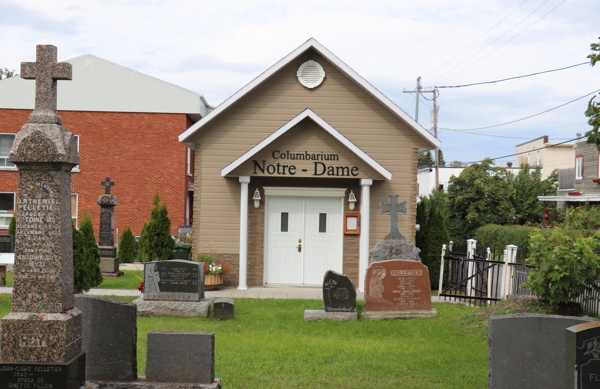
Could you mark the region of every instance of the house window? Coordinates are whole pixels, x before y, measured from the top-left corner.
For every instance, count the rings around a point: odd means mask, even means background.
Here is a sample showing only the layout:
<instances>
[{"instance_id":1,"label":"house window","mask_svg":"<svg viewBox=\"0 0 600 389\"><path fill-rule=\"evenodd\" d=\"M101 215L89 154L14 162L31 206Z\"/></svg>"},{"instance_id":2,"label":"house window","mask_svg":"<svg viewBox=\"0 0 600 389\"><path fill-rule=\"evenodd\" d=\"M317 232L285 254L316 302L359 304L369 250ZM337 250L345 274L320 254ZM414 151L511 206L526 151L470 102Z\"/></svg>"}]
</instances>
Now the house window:
<instances>
[{"instance_id":1,"label":"house window","mask_svg":"<svg viewBox=\"0 0 600 389\"><path fill-rule=\"evenodd\" d=\"M281 215L281 226L280 231L283 232L288 232L289 226L289 214L286 212L282 212Z\"/></svg>"},{"instance_id":2,"label":"house window","mask_svg":"<svg viewBox=\"0 0 600 389\"><path fill-rule=\"evenodd\" d=\"M79 154L80 146L80 139L79 135L74 135L76 140L77 147L77 151ZM71 172L79 172L80 170L80 165L78 165L72 168Z\"/></svg>"},{"instance_id":3,"label":"house window","mask_svg":"<svg viewBox=\"0 0 600 389\"><path fill-rule=\"evenodd\" d=\"M78 227L77 221L79 220L77 219L78 213L78 194L72 194L71 197L71 206L72 220L75 224L76 227Z\"/></svg>"},{"instance_id":4,"label":"house window","mask_svg":"<svg viewBox=\"0 0 600 389\"><path fill-rule=\"evenodd\" d=\"M584 156L582 155L577 155L576 158L575 162L575 166L576 180L582 180L583 178L584 167L583 164L584 160Z\"/></svg>"},{"instance_id":5,"label":"house window","mask_svg":"<svg viewBox=\"0 0 600 389\"><path fill-rule=\"evenodd\" d=\"M15 168L15 164L8 161L9 152L15 140L16 134L0 134L0 169L5 168Z\"/></svg>"},{"instance_id":6,"label":"house window","mask_svg":"<svg viewBox=\"0 0 600 389\"><path fill-rule=\"evenodd\" d=\"M319 213L319 233L326 233L327 231L327 214L325 213Z\"/></svg>"},{"instance_id":7,"label":"house window","mask_svg":"<svg viewBox=\"0 0 600 389\"><path fill-rule=\"evenodd\" d=\"M0 229L8 229L12 218L14 214L15 206L15 192L0 192Z\"/></svg>"}]
</instances>

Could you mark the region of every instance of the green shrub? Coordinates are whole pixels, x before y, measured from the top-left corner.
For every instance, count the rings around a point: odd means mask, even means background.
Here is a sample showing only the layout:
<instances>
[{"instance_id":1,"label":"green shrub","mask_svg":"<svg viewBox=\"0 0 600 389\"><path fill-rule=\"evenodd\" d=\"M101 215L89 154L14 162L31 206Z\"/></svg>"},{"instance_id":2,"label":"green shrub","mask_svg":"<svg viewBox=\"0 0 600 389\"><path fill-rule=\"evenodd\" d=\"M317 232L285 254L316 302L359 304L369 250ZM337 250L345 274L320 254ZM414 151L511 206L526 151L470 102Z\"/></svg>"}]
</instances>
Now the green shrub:
<instances>
[{"instance_id":1,"label":"green shrub","mask_svg":"<svg viewBox=\"0 0 600 389\"><path fill-rule=\"evenodd\" d=\"M600 282L600 230L595 232L595 236L585 237L580 234L576 234L560 228L554 228L549 236L545 236L538 230L534 230L531 235L530 255L526 263L538 267L530 272L528 282L522 287L530 289L540 298L547 300L552 310L558 313L564 310L567 304L580 296L587 290L600 290L598 286Z\"/></svg>"},{"instance_id":2,"label":"green shrub","mask_svg":"<svg viewBox=\"0 0 600 389\"><path fill-rule=\"evenodd\" d=\"M103 279L100 269L100 257L94 234L91 217L88 212L85 212L81 222L81 229L77 230L73 224L72 228L73 238L73 260L74 282L74 293L81 293L101 284Z\"/></svg>"},{"instance_id":3,"label":"green shrub","mask_svg":"<svg viewBox=\"0 0 600 389\"><path fill-rule=\"evenodd\" d=\"M146 223L140 240L140 246L141 256L143 261L152 261L172 259L172 250L174 242L171 236L171 222L168 216L168 208L166 203L160 201L160 197L158 192L154 192L152 202L154 206L150 214L150 221Z\"/></svg>"},{"instance_id":4,"label":"green shrub","mask_svg":"<svg viewBox=\"0 0 600 389\"><path fill-rule=\"evenodd\" d=\"M133 263L137 255L137 243L135 239L129 226L125 226L124 231L121 236L120 241L119 247L119 251L118 255L121 263Z\"/></svg>"},{"instance_id":5,"label":"green shrub","mask_svg":"<svg viewBox=\"0 0 600 389\"><path fill-rule=\"evenodd\" d=\"M428 223L427 233L425 236L425 244L427 256L422 259L423 264L427 266L429 271L430 281L431 286L437 289L439 282L439 276L441 259L440 257L443 244L448 244L449 238L441 211L433 201L430 206L430 210L427 225Z\"/></svg>"},{"instance_id":6,"label":"green shrub","mask_svg":"<svg viewBox=\"0 0 600 389\"><path fill-rule=\"evenodd\" d=\"M497 254L502 255L506 245L514 245L518 246L518 255L524 258L529 255L529 235L535 228L531 227L512 225L504 226L492 224L478 228L475 234L475 238L477 241L477 247L481 249L489 247ZM502 258L496 257L495 260L503 260Z\"/></svg>"},{"instance_id":7,"label":"green shrub","mask_svg":"<svg viewBox=\"0 0 600 389\"><path fill-rule=\"evenodd\" d=\"M15 237L16 231L16 218L13 214L13 216L11 219L11 221L8 228L8 234L13 236L14 237Z\"/></svg>"}]
</instances>

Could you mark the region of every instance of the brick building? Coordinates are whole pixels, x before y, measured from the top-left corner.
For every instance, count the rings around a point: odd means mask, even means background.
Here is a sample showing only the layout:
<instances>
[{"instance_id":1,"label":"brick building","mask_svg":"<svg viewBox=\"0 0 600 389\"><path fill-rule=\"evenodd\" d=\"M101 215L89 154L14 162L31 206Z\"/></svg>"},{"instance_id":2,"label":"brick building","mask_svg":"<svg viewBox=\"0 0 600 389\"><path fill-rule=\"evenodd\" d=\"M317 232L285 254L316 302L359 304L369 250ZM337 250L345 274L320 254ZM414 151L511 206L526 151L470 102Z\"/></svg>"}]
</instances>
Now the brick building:
<instances>
[{"instance_id":1,"label":"brick building","mask_svg":"<svg viewBox=\"0 0 600 389\"><path fill-rule=\"evenodd\" d=\"M95 202L104 189L100 184L107 176L117 183L111 188L120 203L116 207L116 228L121 232L127 224L137 236L149 215L153 190L159 190L162 200L167 201L174 235L180 225L189 225L192 221L194 152L178 141L178 136L212 109L201 95L91 55L85 55L66 61L73 65L72 81L58 81L58 112L68 130L78 136L81 164L74 168L72 176L72 208L77 224L85 211L91 213L95 230L98 234L100 208ZM17 196L18 184L18 171L8 160L8 153L16 134L27 121L35 100L35 81L14 77L0 81L0 234L6 234Z\"/></svg>"}]
</instances>

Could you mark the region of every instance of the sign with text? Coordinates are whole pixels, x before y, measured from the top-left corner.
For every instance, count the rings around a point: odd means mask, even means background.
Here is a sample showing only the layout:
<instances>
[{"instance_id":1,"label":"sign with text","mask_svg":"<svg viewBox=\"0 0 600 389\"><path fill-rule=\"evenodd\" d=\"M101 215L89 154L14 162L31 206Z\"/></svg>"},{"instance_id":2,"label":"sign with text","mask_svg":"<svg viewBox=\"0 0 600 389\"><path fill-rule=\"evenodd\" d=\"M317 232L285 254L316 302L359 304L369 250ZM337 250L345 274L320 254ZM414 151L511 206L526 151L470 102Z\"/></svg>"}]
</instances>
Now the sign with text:
<instances>
[{"instance_id":1,"label":"sign with text","mask_svg":"<svg viewBox=\"0 0 600 389\"><path fill-rule=\"evenodd\" d=\"M340 156L336 153L326 153L322 151L317 153L313 153L308 151L298 152L275 150L270 155L273 160L268 160L262 159L252 160L252 175L277 176L294 176L301 172L316 177L358 177L360 168L356 166L350 166L340 163Z\"/></svg>"}]
</instances>

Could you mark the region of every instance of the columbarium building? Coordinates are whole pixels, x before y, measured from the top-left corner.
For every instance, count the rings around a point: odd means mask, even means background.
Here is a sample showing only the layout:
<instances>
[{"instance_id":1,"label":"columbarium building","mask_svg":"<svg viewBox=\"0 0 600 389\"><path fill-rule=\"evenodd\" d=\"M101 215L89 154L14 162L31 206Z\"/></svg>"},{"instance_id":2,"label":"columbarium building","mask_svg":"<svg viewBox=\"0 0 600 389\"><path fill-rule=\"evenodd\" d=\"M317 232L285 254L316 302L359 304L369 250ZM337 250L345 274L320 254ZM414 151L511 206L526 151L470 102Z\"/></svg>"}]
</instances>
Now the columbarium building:
<instances>
[{"instance_id":1,"label":"columbarium building","mask_svg":"<svg viewBox=\"0 0 600 389\"><path fill-rule=\"evenodd\" d=\"M399 202L407 201L406 212L398 217L400 232L414 243L417 187L417 160L419 152L439 147L439 141L346 64L315 40L311 39L282 59L190 127L178 139L196 152L193 206L194 254L209 253L218 261L228 263L232 269L226 275L226 284L245 289L249 286L286 286L321 285L324 273L333 270L348 275L360 290L364 289L364 272L368 265L369 250L388 233L389 216L380 212L380 202L388 202L388 194L400 195Z\"/></svg>"}]
</instances>

